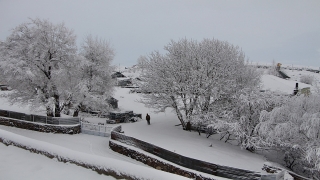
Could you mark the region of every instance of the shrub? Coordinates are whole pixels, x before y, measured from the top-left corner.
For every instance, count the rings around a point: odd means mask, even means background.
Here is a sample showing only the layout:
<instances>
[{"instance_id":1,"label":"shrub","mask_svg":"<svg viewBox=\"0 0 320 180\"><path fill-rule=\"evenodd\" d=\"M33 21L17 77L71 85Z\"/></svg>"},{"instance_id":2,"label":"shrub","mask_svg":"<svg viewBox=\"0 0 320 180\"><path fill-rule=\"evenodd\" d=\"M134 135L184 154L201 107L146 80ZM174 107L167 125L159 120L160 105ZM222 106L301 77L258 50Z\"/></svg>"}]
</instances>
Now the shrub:
<instances>
[{"instance_id":1,"label":"shrub","mask_svg":"<svg viewBox=\"0 0 320 180\"><path fill-rule=\"evenodd\" d=\"M300 78L300 82L307 84L308 84L312 85L314 80L314 77L310 75L302 75Z\"/></svg>"}]
</instances>

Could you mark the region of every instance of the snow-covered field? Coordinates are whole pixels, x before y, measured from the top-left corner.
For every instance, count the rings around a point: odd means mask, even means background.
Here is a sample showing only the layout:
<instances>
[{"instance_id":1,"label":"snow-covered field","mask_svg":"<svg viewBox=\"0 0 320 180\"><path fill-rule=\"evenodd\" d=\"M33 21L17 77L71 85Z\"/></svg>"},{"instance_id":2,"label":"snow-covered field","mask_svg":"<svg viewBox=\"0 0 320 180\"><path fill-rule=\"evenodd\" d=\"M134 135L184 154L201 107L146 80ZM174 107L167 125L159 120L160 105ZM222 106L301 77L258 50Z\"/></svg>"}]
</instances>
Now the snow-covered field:
<instances>
[{"instance_id":1,"label":"snow-covered field","mask_svg":"<svg viewBox=\"0 0 320 180\"><path fill-rule=\"evenodd\" d=\"M261 88L265 90L276 91L288 94L292 94L295 87L297 81L290 80L286 80L272 75L263 75L261 78L263 86ZM299 88L311 87L311 85L299 82Z\"/></svg>"},{"instance_id":2,"label":"snow-covered field","mask_svg":"<svg viewBox=\"0 0 320 180\"><path fill-rule=\"evenodd\" d=\"M89 179L102 180L109 180L116 179L110 176L99 175L95 172L91 170L83 168L73 164L59 162L55 159L50 159L44 156L32 153L23 149L13 146L6 146L0 142L0 179L7 180L16 180L23 179L27 180L36 179L70 179L85 180Z\"/></svg>"},{"instance_id":3,"label":"snow-covered field","mask_svg":"<svg viewBox=\"0 0 320 180\"><path fill-rule=\"evenodd\" d=\"M222 142L215 137L206 138L204 135L200 136L195 132L183 131L181 126L174 126L180 123L174 113L169 109L165 112L156 114L153 109L146 107L137 101L141 98L139 94L130 94L128 88L116 88L115 98L119 100L119 108L124 111L128 110L132 110L136 113L141 113L144 118L147 112L151 117L151 126L147 125L146 121L142 121L134 123L122 124L122 128L126 135L131 136L186 156L218 164L256 171L262 172L261 167L269 160L261 155L254 154L233 145ZM27 179L71 179L92 179L108 178L92 171L74 165L62 163L55 160L14 147L0 144L0 179ZM154 169L147 167L141 163L116 153L109 149L108 144L109 138L88 135L84 134L71 135L43 133L10 127L0 126L0 131L7 131L30 138L37 141L38 143L45 142L62 148L66 148L75 152L102 158L108 158L116 160L120 166L122 161L125 166L138 167L144 168L144 172L140 172L143 178L145 173L148 176L153 173ZM263 90L279 91L290 94L293 90L297 81L301 75L311 73L307 71L288 71L286 73L293 78L286 80L269 75L262 75ZM4 97L0 97L0 109L30 113L35 113L30 111L28 107L16 105L10 105ZM105 122L105 118L86 118L86 120L94 123ZM135 78L137 73L132 71L125 74ZM312 73L316 80L320 82L320 74ZM299 88L310 87L310 85L299 83ZM21 173L15 173L17 170L21 169ZM165 172L159 171L159 173L163 173L169 177Z\"/></svg>"}]
</instances>

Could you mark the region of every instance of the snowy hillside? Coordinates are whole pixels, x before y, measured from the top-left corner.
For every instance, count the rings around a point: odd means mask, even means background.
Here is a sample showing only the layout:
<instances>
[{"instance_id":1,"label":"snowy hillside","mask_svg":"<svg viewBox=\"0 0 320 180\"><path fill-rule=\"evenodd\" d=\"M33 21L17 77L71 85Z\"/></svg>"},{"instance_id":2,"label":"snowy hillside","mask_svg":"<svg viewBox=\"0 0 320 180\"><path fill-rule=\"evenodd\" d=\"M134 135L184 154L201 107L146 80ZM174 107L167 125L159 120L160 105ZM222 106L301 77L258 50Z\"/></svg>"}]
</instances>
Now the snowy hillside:
<instances>
[{"instance_id":1,"label":"snowy hillside","mask_svg":"<svg viewBox=\"0 0 320 180\"><path fill-rule=\"evenodd\" d=\"M287 79L283 79L276 76L270 75L268 75L266 70L261 71L262 75L261 90L279 91L280 92L288 94L292 94L295 87L296 83L299 83L299 89L305 88L307 87L311 87L311 91L313 90L313 86L311 85L300 82L300 78L305 75L314 77L313 78L315 83L320 83L320 74L318 73L311 72L306 70L299 70L298 66L296 70L283 69L282 71L286 73L291 78ZM139 77L140 73L140 68L139 70L138 66L134 66L129 68L127 67L119 67L118 70L120 70L127 78L131 78L133 79Z\"/></svg>"},{"instance_id":2,"label":"snowy hillside","mask_svg":"<svg viewBox=\"0 0 320 180\"><path fill-rule=\"evenodd\" d=\"M268 75L266 74L262 76L261 81L262 79L262 84L261 89L264 90L276 91L288 94L292 94L294 89L297 82L297 81L289 79L290 80L286 80L272 75ZM311 87L311 85L299 82L299 88Z\"/></svg>"},{"instance_id":3,"label":"snowy hillside","mask_svg":"<svg viewBox=\"0 0 320 180\"><path fill-rule=\"evenodd\" d=\"M197 132L193 132L183 131L181 126L175 126L180 123L174 112L169 109L161 113L154 113L154 109L146 107L138 101L141 99L140 94L129 93L130 89L117 87L114 96L119 102L119 109L125 111L132 111L142 114L143 120L147 112L151 117L151 123L150 127L145 120L134 123L121 124L125 134L164 148L182 155L222 165L234 167L265 173L262 169L264 163L273 163L261 155L251 153L236 146L220 141L218 136L212 136L206 139L204 135L199 136ZM122 171L130 171L127 169L139 169L136 173L145 178L151 178L156 172L158 177L165 177L165 179L175 179L178 177L159 171L159 172L129 158L123 156L112 151L108 147L108 138L99 137L82 134L75 135L49 134L19 129L0 125L0 131L7 136L11 136L7 131L30 138L33 143L33 141L48 149L52 147L70 150L70 153L79 153L79 160L84 156L99 158L103 159L106 166L111 166L117 170L122 170L121 166L127 167ZM286 80L270 75L263 74L261 90L279 91L284 93L291 94L301 75L310 75L309 71L285 71L292 79ZM30 159L29 153L11 146L7 147L0 144L0 161L5 162L10 166L15 166L22 169ZM57 162L53 159L46 159L39 155L31 154L35 160L36 166L31 166L28 171L23 171L23 174L34 179L39 179L45 177L48 170L47 166L57 170ZM21 106L16 104L10 105L6 98L0 96L0 109L29 113L35 113L44 114L44 112L33 112L26 106ZM1 177L16 179L22 178L21 174L15 174L6 166L1 163L0 167ZM139 77L139 69L135 67L128 69L121 69L122 73L129 78L135 78ZM85 179L90 178L101 179L105 176L82 171L85 174L79 174L76 179ZM105 118L92 117L84 119L94 123L105 123ZM67 170L74 173L80 170L72 165L60 163ZM69 179L70 174L63 176L52 176L52 179ZM299 82L299 88L311 87L313 86ZM318 83L320 80L320 75L316 73L312 73ZM36 172L39 173L35 176L30 175ZM17 156L21 161L16 161Z\"/></svg>"}]
</instances>

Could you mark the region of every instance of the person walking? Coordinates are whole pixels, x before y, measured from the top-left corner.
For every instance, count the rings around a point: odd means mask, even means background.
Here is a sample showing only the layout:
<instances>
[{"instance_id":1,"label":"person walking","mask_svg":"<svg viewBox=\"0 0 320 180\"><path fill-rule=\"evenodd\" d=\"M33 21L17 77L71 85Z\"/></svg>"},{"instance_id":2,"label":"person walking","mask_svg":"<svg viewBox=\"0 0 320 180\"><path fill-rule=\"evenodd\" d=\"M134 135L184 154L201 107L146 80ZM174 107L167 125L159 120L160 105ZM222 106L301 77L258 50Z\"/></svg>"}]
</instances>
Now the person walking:
<instances>
[{"instance_id":1,"label":"person walking","mask_svg":"<svg viewBox=\"0 0 320 180\"><path fill-rule=\"evenodd\" d=\"M149 126L150 124L150 114L149 116L147 112L146 119Z\"/></svg>"}]
</instances>

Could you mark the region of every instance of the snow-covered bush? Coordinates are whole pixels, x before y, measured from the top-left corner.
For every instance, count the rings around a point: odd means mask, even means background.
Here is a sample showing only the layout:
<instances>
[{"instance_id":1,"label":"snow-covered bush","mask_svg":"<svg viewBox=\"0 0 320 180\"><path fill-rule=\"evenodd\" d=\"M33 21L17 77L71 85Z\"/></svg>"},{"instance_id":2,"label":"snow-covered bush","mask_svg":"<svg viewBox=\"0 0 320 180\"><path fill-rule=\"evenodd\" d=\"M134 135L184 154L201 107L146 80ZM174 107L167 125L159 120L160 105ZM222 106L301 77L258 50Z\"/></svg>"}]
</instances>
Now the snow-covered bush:
<instances>
[{"instance_id":1,"label":"snow-covered bush","mask_svg":"<svg viewBox=\"0 0 320 180\"><path fill-rule=\"evenodd\" d=\"M298 173L303 173L307 172L309 176L314 176L312 177L320 179L320 96L315 94L308 96L294 96L287 102L283 106L275 108L271 112L263 111L260 117L260 122L257 126L256 130L262 140L267 142L270 146L283 151L285 154L285 160L287 167Z\"/></svg>"},{"instance_id":2,"label":"snow-covered bush","mask_svg":"<svg viewBox=\"0 0 320 180\"><path fill-rule=\"evenodd\" d=\"M201 131L202 132L205 131L207 135L207 138L213 134L217 133L217 129L212 125L217 121L218 117L216 117L214 113L207 112L209 113L201 114L195 114L191 116L191 120L190 121L192 128L193 129L198 131L200 136Z\"/></svg>"},{"instance_id":3,"label":"snow-covered bush","mask_svg":"<svg viewBox=\"0 0 320 180\"><path fill-rule=\"evenodd\" d=\"M264 141L261 141L259 135L256 131L256 127L261 122L259 121L260 113L264 110L269 111L276 106L280 105L284 101L285 97L281 95L276 96L270 92L261 92L254 90L253 91L249 90L244 90L235 95L232 100L229 104L227 109L220 114L223 118L216 121L214 125L217 130L221 133L221 139L228 141L231 136L232 140L236 140L241 147L250 151L255 151L256 149L260 149L261 144L264 144Z\"/></svg>"},{"instance_id":4,"label":"snow-covered bush","mask_svg":"<svg viewBox=\"0 0 320 180\"><path fill-rule=\"evenodd\" d=\"M276 61L273 61L271 66L268 68L267 73L267 74L275 76L279 76L279 73L277 68L278 68L276 63L274 62Z\"/></svg>"},{"instance_id":5,"label":"snow-covered bush","mask_svg":"<svg viewBox=\"0 0 320 180\"><path fill-rule=\"evenodd\" d=\"M207 137L214 133L220 133L220 139L226 142L230 141L237 142L241 147L250 151L254 151L263 147L269 143L259 137L259 135L256 130L257 125L260 123L259 118L260 114L263 110L270 111L275 107L281 105L287 98L286 96L279 94L276 95L270 92L260 92L256 90L248 89L244 89L238 92L239 93L231 97L227 103L212 105L209 112L204 114L196 115L192 116L192 122L193 126L200 127L206 126Z\"/></svg>"},{"instance_id":6,"label":"snow-covered bush","mask_svg":"<svg viewBox=\"0 0 320 180\"><path fill-rule=\"evenodd\" d=\"M307 84L308 84L312 85L314 81L314 77L310 75L302 75L300 78L300 82Z\"/></svg>"}]
</instances>

